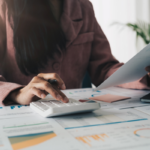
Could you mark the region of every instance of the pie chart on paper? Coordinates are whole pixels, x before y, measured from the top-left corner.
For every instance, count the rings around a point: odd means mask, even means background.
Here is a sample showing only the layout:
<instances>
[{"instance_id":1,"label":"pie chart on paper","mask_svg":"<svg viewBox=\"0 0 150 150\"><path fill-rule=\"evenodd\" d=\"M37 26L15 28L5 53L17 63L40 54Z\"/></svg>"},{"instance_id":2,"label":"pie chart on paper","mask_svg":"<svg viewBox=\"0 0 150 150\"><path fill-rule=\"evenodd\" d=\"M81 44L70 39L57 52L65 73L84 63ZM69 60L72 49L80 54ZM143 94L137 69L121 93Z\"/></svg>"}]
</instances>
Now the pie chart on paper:
<instances>
[{"instance_id":1,"label":"pie chart on paper","mask_svg":"<svg viewBox=\"0 0 150 150\"><path fill-rule=\"evenodd\" d=\"M144 129L139 129L135 131L134 132L135 135L142 138L150 138L150 128L142 128Z\"/></svg>"}]
</instances>

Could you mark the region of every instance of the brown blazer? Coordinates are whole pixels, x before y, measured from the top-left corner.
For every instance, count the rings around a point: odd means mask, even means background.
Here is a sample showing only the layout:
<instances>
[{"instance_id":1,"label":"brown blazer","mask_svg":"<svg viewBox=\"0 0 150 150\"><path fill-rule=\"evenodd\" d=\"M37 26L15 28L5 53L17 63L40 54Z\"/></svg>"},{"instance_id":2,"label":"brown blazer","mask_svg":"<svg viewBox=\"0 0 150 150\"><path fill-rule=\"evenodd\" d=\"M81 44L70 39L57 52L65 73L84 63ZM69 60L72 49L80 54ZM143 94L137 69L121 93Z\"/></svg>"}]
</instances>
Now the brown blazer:
<instances>
[{"instance_id":1,"label":"brown blazer","mask_svg":"<svg viewBox=\"0 0 150 150\"><path fill-rule=\"evenodd\" d=\"M92 5L88 0L64 0L63 13L61 17L61 25L67 40L66 49L66 54L61 53L61 56L57 56L55 60L50 60L45 69L41 69L40 72L45 73L55 73L59 74L64 81L66 85L67 89L76 88L80 88L86 71L88 71L90 75L93 84L97 86L99 85L116 70L123 65L116 60L113 56L111 52L109 43L103 32L101 28L97 22L95 17ZM8 20L7 7L4 0L0 0L0 103L2 106L4 100L10 92L18 88L28 84L34 75L26 76L20 72L15 59L15 49L13 43L13 31ZM137 81L135 84L127 84L122 87L143 89L147 88L146 84ZM146 82L146 78L142 79L147 83Z\"/></svg>"}]
</instances>

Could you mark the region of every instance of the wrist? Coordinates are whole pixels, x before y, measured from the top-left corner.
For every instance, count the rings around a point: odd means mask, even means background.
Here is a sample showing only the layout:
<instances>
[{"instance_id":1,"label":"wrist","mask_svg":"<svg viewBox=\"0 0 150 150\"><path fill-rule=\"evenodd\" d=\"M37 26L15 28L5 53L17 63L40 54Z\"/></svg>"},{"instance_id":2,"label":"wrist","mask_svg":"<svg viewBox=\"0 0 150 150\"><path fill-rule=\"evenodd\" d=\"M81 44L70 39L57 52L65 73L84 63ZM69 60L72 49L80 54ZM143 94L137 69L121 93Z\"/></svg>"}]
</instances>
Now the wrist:
<instances>
[{"instance_id":1,"label":"wrist","mask_svg":"<svg viewBox=\"0 0 150 150\"><path fill-rule=\"evenodd\" d=\"M20 88L18 89L17 89L11 92L10 93L7 97L7 99L6 97L7 101L17 102L17 98L20 92Z\"/></svg>"}]
</instances>

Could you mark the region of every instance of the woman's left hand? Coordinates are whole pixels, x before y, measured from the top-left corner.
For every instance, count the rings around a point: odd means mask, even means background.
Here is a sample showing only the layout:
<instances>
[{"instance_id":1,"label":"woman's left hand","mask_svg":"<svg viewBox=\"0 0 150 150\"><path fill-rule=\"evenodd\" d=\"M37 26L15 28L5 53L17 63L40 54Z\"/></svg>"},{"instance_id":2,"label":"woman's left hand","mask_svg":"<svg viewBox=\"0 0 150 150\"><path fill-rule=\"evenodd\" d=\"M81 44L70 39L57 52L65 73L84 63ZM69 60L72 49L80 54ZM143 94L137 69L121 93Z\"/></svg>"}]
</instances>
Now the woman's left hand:
<instances>
[{"instance_id":1,"label":"woman's left hand","mask_svg":"<svg viewBox=\"0 0 150 150\"><path fill-rule=\"evenodd\" d=\"M149 78L147 79L148 81L147 80L148 83L148 87L150 84L150 70L150 66L148 66L144 69L148 72L148 76Z\"/></svg>"},{"instance_id":2,"label":"woman's left hand","mask_svg":"<svg viewBox=\"0 0 150 150\"><path fill-rule=\"evenodd\" d=\"M148 76L150 77L150 66L148 66L144 69L148 72Z\"/></svg>"}]
</instances>

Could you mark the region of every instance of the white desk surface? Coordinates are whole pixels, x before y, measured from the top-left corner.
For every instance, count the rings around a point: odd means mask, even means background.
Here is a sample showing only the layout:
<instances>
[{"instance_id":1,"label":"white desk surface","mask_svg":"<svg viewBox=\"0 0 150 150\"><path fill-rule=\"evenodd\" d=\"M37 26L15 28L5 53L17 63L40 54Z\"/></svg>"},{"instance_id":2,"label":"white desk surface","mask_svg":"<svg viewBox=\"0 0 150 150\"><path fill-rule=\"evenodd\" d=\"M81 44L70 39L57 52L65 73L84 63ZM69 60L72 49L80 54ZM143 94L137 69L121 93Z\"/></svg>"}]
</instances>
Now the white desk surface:
<instances>
[{"instance_id":1,"label":"white desk surface","mask_svg":"<svg viewBox=\"0 0 150 150\"><path fill-rule=\"evenodd\" d=\"M102 107L100 110L95 111L91 113L79 114L70 115L66 116L50 118L43 118L34 112L27 106L16 106L0 107L0 150L15 150L19 149L26 150L50 150L48 149L57 150L63 149L68 150L135 150L150 150L150 104L141 103L139 98L148 93L150 91L132 90L124 89L113 87L104 90L95 92L91 89L81 89L67 90L63 92L68 96L76 99L87 98L105 94L114 94L119 95L128 96L132 97L132 99L111 103L101 103Z\"/></svg>"}]
</instances>

